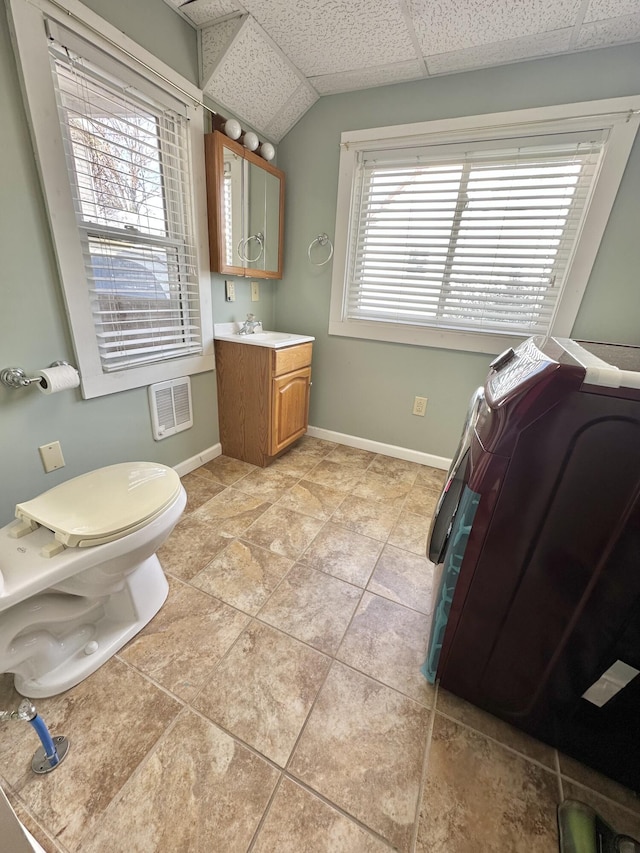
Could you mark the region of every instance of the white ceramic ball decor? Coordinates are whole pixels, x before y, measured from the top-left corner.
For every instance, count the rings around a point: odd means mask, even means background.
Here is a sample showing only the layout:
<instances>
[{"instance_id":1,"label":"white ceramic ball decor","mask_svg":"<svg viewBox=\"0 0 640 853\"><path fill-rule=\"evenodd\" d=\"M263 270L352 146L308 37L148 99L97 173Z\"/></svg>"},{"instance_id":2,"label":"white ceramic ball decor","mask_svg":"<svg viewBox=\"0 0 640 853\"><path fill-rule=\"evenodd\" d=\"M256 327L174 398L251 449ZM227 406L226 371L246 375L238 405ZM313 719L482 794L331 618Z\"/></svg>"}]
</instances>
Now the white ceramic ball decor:
<instances>
[{"instance_id":1,"label":"white ceramic ball decor","mask_svg":"<svg viewBox=\"0 0 640 853\"><path fill-rule=\"evenodd\" d=\"M242 130L240 123L234 119L230 119L225 122L223 127L224 131L227 136L233 140L237 140L241 136Z\"/></svg>"},{"instance_id":2,"label":"white ceramic ball decor","mask_svg":"<svg viewBox=\"0 0 640 853\"><path fill-rule=\"evenodd\" d=\"M264 142L260 147L258 153L267 161L272 161L275 155L275 149L273 145L268 142Z\"/></svg>"},{"instance_id":3,"label":"white ceramic ball decor","mask_svg":"<svg viewBox=\"0 0 640 853\"><path fill-rule=\"evenodd\" d=\"M258 148L259 140L256 134L250 131L245 133L243 143L244 147L250 151L254 151Z\"/></svg>"}]
</instances>

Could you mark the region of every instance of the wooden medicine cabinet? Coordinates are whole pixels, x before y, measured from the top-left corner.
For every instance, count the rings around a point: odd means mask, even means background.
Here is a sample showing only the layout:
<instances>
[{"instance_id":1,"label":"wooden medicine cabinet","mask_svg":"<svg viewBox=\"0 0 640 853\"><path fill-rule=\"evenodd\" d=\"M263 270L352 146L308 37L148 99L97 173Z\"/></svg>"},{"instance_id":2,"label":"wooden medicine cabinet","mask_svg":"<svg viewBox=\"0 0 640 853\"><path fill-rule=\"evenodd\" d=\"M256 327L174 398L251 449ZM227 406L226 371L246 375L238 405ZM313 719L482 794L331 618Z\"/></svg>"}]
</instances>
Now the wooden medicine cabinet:
<instances>
[{"instance_id":1,"label":"wooden medicine cabinet","mask_svg":"<svg viewBox=\"0 0 640 853\"><path fill-rule=\"evenodd\" d=\"M214 272L255 278L278 279L282 278L282 266L284 231L284 195L285 177L283 172L218 131L205 135L206 180L211 267Z\"/></svg>"}]
</instances>

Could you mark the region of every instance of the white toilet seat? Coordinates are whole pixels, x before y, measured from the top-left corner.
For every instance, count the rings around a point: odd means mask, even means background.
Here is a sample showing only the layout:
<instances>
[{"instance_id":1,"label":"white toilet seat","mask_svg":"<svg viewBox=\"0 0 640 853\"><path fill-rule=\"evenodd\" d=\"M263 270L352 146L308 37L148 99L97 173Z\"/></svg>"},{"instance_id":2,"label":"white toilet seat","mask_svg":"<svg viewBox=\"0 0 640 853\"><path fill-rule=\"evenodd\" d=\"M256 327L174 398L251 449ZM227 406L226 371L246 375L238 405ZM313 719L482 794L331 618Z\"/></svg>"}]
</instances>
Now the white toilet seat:
<instances>
[{"instance_id":1,"label":"white toilet seat","mask_svg":"<svg viewBox=\"0 0 640 853\"><path fill-rule=\"evenodd\" d=\"M88 547L100 545L119 539L147 525L162 513L179 496L181 485L178 474L172 469L160 464L144 462L116 464L76 477L57 486L29 501L16 505L16 516L27 523L34 522L52 531L58 541L69 547Z\"/></svg>"}]
</instances>

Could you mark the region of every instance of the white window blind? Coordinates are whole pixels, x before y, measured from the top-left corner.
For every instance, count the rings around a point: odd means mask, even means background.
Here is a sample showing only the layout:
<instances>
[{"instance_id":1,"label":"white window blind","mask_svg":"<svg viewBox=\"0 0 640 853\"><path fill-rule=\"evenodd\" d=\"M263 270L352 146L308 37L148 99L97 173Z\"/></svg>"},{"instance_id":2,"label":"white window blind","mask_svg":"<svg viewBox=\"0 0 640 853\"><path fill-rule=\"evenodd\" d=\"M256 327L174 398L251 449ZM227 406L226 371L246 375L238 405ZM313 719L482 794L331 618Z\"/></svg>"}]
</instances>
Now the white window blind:
<instances>
[{"instance_id":1,"label":"white window blind","mask_svg":"<svg viewBox=\"0 0 640 853\"><path fill-rule=\"evenodd\" d=\"M550 328L588 204L606 138L606 131L590 131L468 144L360 152L354 180L343 315L349 320L420 325L441 329L527 336L546 332Z\"/></svg>"},{"instance_id":2,"label":"white window blind","mask_svg":"<svg viewBox=\"0 0 640 853\"><path fill-rule=\"evenodd\" d=\"M190 170L187 119L176 110L166 106L70 49L52 41L50 48L52 69L78 228L83 248L85 274L101 364L104 372L116 371L202 352L198 273L189 186Z\"/></svg>"}]
</instances>

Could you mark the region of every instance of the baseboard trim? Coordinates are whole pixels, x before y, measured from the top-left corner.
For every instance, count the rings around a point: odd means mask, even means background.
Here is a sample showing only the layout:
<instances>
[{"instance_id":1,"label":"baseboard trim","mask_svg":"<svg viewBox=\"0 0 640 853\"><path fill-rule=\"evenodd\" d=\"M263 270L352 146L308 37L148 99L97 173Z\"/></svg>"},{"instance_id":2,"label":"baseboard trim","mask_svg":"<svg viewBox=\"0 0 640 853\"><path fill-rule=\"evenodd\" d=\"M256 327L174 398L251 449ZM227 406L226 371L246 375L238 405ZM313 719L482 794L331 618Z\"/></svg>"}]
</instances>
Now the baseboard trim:
<instances>
[{"instance_id":1,"label":"baseboard trim","mask_svg":"<svg viewBox=\"0 0 640 853\"><path fill-rule=\"evenodd\" d=\"M451 459L375 441L316 427L309 426L307 432L310 436L385 455L441 469L448 470L451 464Z\"/></svg>"},{"instance_id":2,"label":"baseboard trim","mask_svg":"<svg viewBox=\"0 0 640 853\"><path fill-rule=\"evenodd\" d=\"M222 451L221 444L217 443L198 454L187 459L173 466L175 471L182 477L204 464L221 455Z\"/></svg>"}]
</instances>

